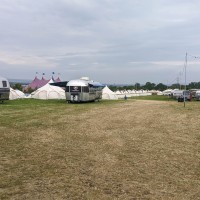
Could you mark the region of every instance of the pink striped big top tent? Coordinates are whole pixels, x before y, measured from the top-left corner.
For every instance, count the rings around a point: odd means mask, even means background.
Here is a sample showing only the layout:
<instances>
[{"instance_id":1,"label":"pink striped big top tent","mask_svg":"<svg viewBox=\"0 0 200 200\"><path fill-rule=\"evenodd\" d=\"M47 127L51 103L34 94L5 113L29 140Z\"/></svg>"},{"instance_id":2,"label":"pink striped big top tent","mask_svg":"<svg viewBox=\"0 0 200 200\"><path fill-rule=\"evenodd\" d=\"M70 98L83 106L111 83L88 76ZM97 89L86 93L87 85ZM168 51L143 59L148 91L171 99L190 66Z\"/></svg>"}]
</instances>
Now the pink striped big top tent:
<instances>
[{"instance_id":1,"label":"pink striped big top tent","mask_svg":"<svg viewBox=\"0 0 200 200\"><path fill-rule=\"evenodd\" d=\"M32 88L30 89L35 90L42 87L48 83L51 79L45 79L42 75L42 79L39 79L36 75L34 79L28 86L26 86L25 90L29 89L27 88ZM56 79L53 78L53 75L52 78L53 82L60 82L61 80L59 77Z\"/></svg>"}]
</instances>

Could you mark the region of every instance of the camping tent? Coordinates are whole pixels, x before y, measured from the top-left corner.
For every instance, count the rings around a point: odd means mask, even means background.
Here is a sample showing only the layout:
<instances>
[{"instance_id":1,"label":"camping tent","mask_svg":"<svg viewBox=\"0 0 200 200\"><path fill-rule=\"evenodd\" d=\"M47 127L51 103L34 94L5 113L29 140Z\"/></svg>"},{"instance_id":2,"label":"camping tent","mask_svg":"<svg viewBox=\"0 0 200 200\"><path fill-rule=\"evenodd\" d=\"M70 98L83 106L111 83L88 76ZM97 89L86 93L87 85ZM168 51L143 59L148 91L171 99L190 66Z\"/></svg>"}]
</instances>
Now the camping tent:
<instances>
[{"instance_id":1,"label":"camping tent","mask_svg":"<svg viewBox=\"0 0 200 200\"><path fill-rule=\"evenodd\" d=\"M163 95L171 95L172 91L172 89L168 89L163 91Z\"/></svg>"},{"instance_id":2,"label":"camping tent","mask_svg":"<svg viewBox=\"0 0 200 200\"><path fill-rule=\"evenodd\" d=\"M120 92L122 91L116 90L118 91L114 92L118 98L124 98L125 95L122 93Z\"/></svg>"},{"instance_id":3,"label":"camping tent","mask_svg":"<svg viewBox=\"0 0 200 200\"><path fill-rule=\"evenodd\" d=\"M19 90L15 90L12 88L10 88L9 100L19 99L24 98L26 97L24 93L23 92Z\"/></svg>"},{"instance_id":4,"label":"camping tent","mask_svg":"<svg viewBox=\"0 0 200 200\"><path fill-rule=\"evenodd\" d=\"M106 87L103 88L102 93L102 99L118 99L117 95L106 86Z\"/></svg>"},{"instance_id":5,"label":"camping tent","mask_svg":"<svg viewBox=\"0 0 200 200\"><path fill-rule=\"evenodd\" d=\"M32 93L31 94L31 98L40 99L66 99L65 95L65 91L61 88L56 86L53 86L48 83L51 83L52 81L51 79L46 85L38 89Z\"/></svg>"},{"instance_id":6,"label":"camping tent","mask_svg":"<svg viewBox=\"0 0 200 200\"><path fill-rule=\"evenodd\" d=\"M40 84L41 80L37 78L37 75L32 82L24 89L28 90L26 89L30 88L34 90L40 87Z\"/></svg>"}]
</instances>

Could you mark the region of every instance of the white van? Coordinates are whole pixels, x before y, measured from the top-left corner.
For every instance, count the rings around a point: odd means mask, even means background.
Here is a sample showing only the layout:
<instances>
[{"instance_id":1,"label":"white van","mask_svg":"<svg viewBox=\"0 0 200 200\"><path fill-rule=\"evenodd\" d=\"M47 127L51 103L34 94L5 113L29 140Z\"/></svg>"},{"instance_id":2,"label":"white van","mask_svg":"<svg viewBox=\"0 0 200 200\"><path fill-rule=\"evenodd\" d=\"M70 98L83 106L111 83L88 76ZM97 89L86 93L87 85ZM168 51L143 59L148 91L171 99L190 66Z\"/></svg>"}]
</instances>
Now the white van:
<instances>
[{"instance_id":1,"label":"white van","mask_svg":"<svg viewBox=\"0 0 200 200\"><path fill-rule=\"evenodd\" d=\"M10 85L7 79L6 78L0 77L0 101L3 102L5 100L9 100L10 86Z\"/></svg>"}]
</instances>

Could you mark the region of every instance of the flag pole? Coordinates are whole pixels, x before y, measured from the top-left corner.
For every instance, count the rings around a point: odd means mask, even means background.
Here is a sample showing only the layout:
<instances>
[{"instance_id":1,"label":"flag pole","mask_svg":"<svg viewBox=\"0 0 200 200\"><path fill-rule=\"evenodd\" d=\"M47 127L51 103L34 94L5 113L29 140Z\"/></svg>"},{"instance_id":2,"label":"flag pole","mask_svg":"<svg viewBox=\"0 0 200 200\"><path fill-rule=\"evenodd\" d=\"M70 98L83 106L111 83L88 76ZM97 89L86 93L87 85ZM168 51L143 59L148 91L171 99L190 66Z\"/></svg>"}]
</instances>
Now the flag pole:
<instances>
[{"instance_id":1,"label":"flag pole","mask_svg":"<svg viewBox=\"0 0 200 200\"><path fill-rule=\"evenodd\" d=\"M184 98L184 108L186 105L185 103L186 99L186 75L187 61L187 53L186 51L185 62L185 85Z\"/></svg>"}]
</instances>

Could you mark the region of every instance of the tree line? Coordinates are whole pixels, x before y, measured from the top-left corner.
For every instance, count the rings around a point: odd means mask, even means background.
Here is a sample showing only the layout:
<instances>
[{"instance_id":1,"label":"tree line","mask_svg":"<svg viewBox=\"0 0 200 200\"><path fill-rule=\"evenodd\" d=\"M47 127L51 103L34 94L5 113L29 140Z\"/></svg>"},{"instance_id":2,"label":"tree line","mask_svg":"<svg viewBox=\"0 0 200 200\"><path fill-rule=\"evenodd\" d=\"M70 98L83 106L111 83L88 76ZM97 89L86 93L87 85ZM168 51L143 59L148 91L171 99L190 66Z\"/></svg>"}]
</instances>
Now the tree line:
<instances>
[{"instance_id":1,"label":"tree line","mask_svg":"<svg viewBox=\"0 0 200 200\"><path fill-rule=\"evenodd\" d=\"M109 85L109 87L112 91L123 90L156 90L163 91L169 88L172 89L178 89L183 90L185 89L185 85L184 85L177 83L170 85L168 85L168 86L162 83L156 84L151 82L147 82L143 85L142 85L139 83L137 83L133 85L120 86L114 85ZM200 82L192 82L187 85L186 86L186 90L195 89L200 89Z\"/></svg>"}]
</instances>

